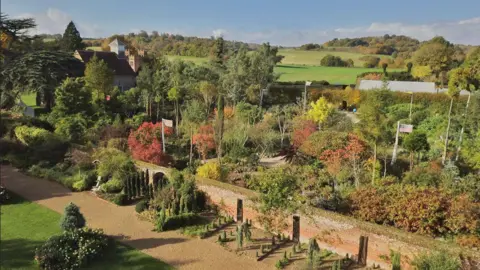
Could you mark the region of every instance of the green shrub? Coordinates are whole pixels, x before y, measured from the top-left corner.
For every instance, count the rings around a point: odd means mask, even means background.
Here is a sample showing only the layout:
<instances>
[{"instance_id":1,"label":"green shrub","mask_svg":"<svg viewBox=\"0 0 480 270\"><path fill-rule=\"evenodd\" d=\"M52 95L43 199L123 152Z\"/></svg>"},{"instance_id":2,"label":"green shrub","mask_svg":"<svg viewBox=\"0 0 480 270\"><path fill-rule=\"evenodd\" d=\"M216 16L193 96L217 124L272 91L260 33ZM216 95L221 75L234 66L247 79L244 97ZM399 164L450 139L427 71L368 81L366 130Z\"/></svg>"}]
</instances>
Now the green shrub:
<instances>
[{"instance_id":1,"label":"green shrub","mask_svg":"<svg viewBox=\"0 0 480 270\"><path fill-rule=\"evenodd\" d=\"M222 168L217 162L209 162L197 168L197 176L218 181L225 181L228 175L228 171L226 168Z\"/></svg>"},{"instance_id":2,"label":"green shrub","mask_svg":"<svg viewBox=\"0 0 480 270\"><path fill-rule=\"evenodd\" d=\"M195 226L190 226L184 227L181 229L181 233L188 236L193 237L198 237L202 239L203 239L208 232L208 231L205 226L206 225L193 225ZM222 237L219 234L220 238Z\"/></svg>"},{"instance_id":3,"label":"green shrub","mask_svg":"<svg viewBox=\"0 0 480 270\"><path fill-rule=\"evenodd\" d=\"M137 171L135 165L131 159L128 154L117 149L113 148L100 148L93 156L93 158L99 160L99 163L97 167L97 173L104 178L112 176L121 179L125 179Z\"/></svg>"},{"instance_id":4,"label":"green shrub","mask_svg":"<svg viewBox=\"0 0 480 270\"><path fill-rule=\"evenodd\" d=\"M418 270L456 270L461 269L461 263L458 257L451 256L445 252L441 251L442 252L424 253L414 259L412 263Z\"/></svg>"},{"instance_id":5,"label":"green shrub","mask_svg":"<svg viewBox=\"0 0 480 270\"><path fill-rule=\"evenodd\" d=\"M163 231L174 230L183 227L188 226L195 225L203 221L202 217L197 214L191 213L185 213L187 214L183 214L167 217L164 224L162 229Z\"/></svg>"},{"instance_id":6,"label":"green shrub","mask_svg":"<svg viewBox=\"0 0 480 270\"><path fill-rule=\"evenodd\" d=\"M140 213L147 209L149 205L149 201L144 199L140 201L136 204L135 209L137 213Z\"/></svg>"},{"instance_id":7,"label":"green shrub","mask_svg":"<svg viewBox=\"0 0 480 270\"><path fill-rule=\"evenodd\" d=\"M54 139L55 135L47 130L41 128L24 126L19 126L14 129L14 130L16 138L24 145L34 147L42 144Z\"/></svg>"},{"instance_id":8,"label":"green shrub","mask_svg":"<svg viewBox=\"0 0 480 270\"><path fill-rule=\"evenodd\" d=\"M126 151L128 148L127 139L123 138L113 138L107 141L107 148L113 148L117 149L121 151Z\"/></svg>"},{"instance_id":9,"label":"green shrub","mask_svg":"<svg viewBox=\"0 0 480 270\"><path fill-rule=\"evenodd\" d=\"M103 234L103 231L86 228L82 229L75 229L70 231L66 231L61 235L51 237L40 247L35 251L35 260L41 269L58 270L82 268L86 266L94 260L102 256L109 244L109 240L107 236Z\"/></svg>"},{"instance_id":10,"label":"green shrub","mask_svg":"<svg viewBox=\"0 0 480 270\"><path fill-rule=\"evenodd\" d=\"M84 191L88 189L88 186L86 181L84 180L80 180L76 182L74 182L73 187L72 185L73 190L78 191Z\"/></svg>"},{"instance_id":11,"label":"green shrub","mask_svg":"<svg viewBox=\"0 0 480 270\"><path fill-rule=\"evenodd\" d=\"M62 171L60 169L56 167L46 168L42 167L39 165L34 165L29 168L28 173L29 174L36 177L43 178L60 183L66 187L70 189L72 189L75 180Z\"/></svg>"},{"instance_id":12,"label":"green shrub","mask_svg":"<svg viewBox=\"0 0 480 270\"><path fill-rule=\"evenodd\" d=\"M128 203L128 199L126 195L127 194L118 193L120 194L115 194L112 199L112 202L116 204L116 205L123 206L127 204Z\"/></svg>"},{"instance_id":13,"label":"green shrub","mask_svg":"<svg viewBox=\"0 0 480 270\"><path fill-rule=\"evenodd\" d=\"M124 186L123 181L115 177L112 178L105 183L101 185L101 189L103 192L110 193L117 193L121 191L123 188Z\"/></svg>"},{"instance_id":14,"label":"green shrub","mask_svg":"<svg viewBox=\"0 0 480 270\"><path fill-rule=\"evenodd\" d=\"M82 142L87 130L87 126L88 124L85 118L80 114L69 116L58 119L55 124L56 130L55 128L55 133L73 142Z\"/></svg>"},{"instance_id":15,"label":"green shrub","mask_svg":"<svg viewBox=\"0 0 480 270\"><path fill-rule=\"evenodd\" d=\"M70 231L75 229L79 229L84 227L86 223L85 219L81 213L80 212L79 207L72 203L70 203L65 207L64 216L62 217L61 224L61 228L65 231Z\"/></svg>"},{"instance_id":16,"label":"green shrub","mask_svg":"<svg viewBox=\"0 0 480 270\"><path fill-rule=\"evenodd\" d=\"M72 188L76 191L84 191L90 189L95 183L95 176L93 172L84 172L80 171L69 178L65 181L73 183Z\"/></svg>"}]
</instances>

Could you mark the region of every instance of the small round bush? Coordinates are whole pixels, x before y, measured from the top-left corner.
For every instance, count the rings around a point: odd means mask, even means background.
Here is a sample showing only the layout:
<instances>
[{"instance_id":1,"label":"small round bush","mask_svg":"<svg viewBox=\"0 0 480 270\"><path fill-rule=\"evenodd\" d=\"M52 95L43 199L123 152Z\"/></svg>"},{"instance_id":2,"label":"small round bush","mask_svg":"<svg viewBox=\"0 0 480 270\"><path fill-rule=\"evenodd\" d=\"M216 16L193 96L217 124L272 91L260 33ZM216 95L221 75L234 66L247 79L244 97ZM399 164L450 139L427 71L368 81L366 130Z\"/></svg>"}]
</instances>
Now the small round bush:
<instances>
[{"instance_id":1,"label":"small round bush","mask_svg":"<svg viewBox=\"0 0 480 270\"><path fill-rule=\"evenodd\" d=\"M149 204L148 200L142 200L140 201L136 204L135 209L137 213L140 213L144 211L148 208Z\"/></svg>"},{"instance_id":2,"label":"small round bush","mask_svg":"<svg viewBox=\"0 0 480 270\"><path fill-rule=\"evenodd\" d=\"M84 191L88 189L88 186L86 181L82 179L78 181L73 183L73 189L76 191Z\"/></svg>"},{"instance_id":3,"label":"small round bush","mask_svg":"<svg viewBox=\"0 0 480 270\"><path fill-rule=\"evenodd\" d=\"M124 186L121 180L115 177L111 179L106 183L101 186L102 191L106 192L107 193L116 193L120 192L123 188Z\"/></svg>"},{"instance_id":4,"label":"small round bush","mask_svg":"<svg viewBox=\"0 0 480 270\"><path fill-rule=\"evenodd\" d=\"M120 206L123 206L127 204L128 202L127 195L125 194L120 193L115 195L112 200L113 202L114 203Z\"/></svg>"},{"instance_id":5,"label":"small round bush","mask_svg":"<svg viewBox=\"0 0 480 270\"><path fill-rule=\"evenodd\" d=\"M61 227L64 231L68 231L81 228L85 226L86 222L84 217L80 212L79 207L72 203L71 203L66 206L64 213L64 215L61 221Z\"/></svg>"},{"instance_id":6,"label":"small round bush","mask_svg":"<svg viewBox=\"0 0 480 270\"><path fill-rule=\"evenodd\" d=\"M204 178L206 178L218 181L225 181L228 175L228 171L227 169L222 167L216 162L209 162L197 168L197 176Z\"/></svg>"}]
</instances>

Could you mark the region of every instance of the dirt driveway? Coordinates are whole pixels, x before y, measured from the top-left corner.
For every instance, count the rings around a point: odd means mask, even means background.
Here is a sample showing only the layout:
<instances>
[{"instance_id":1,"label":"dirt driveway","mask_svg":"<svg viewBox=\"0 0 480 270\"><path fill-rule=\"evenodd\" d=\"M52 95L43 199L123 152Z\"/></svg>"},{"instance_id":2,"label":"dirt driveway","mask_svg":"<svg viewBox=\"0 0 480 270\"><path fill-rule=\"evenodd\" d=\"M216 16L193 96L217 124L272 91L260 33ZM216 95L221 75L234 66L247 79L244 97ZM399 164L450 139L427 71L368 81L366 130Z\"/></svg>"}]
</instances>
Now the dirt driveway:
<instances>
[{"instance_id":1,"label":"dirt driveway","mask_svg":"<svg viewBox=\"0 0 480 270\"><path fill-rule=\"evenodd\" d=\"M173 266L182 269L233 269L243 270L252 269L273 269L274 265L269 265L264 262L258 262L246 257L237 255L232 252L227 251L222 247L214 242L186 237L174 231L159 233L152 231L153 227L151 223L137 219L134 206L126 206L120 207L108 202L103 201L97 198L89 192L74 193L57 183L24 175L12 167L2 165L0 169L2 185L23 197L61 213L70 201L79 206L87 221L88 226L94 228L102 228L107 234L118 237L120 241Z\"/></svg>"}]
</instances>

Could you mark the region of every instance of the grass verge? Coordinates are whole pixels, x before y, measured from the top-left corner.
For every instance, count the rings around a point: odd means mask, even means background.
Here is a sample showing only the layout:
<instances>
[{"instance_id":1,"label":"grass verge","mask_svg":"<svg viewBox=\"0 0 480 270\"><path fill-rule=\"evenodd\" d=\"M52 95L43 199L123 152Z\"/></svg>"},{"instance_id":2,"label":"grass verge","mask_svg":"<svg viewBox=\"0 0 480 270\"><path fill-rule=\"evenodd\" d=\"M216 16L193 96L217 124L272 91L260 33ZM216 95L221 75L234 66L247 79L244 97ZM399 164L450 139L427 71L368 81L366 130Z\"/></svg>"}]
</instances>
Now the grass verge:
<instances>
[{"instance_id":1,"label":"grass verge","mask_svg":"<svg viewBox=\"0 0 480 270\"><path fill-rule=\"evenodd\" d=\"M0 269L38 269L34 261L34 257L35 249L46 241L49 237L61 233L60 224L61 215L60 214L38 204L25 200L19 196L10 192L11 198L7 204L1 206L1 218L0 223L1 227L0 264ZM174 268L131 247L115 242L115 246L106 253L104 257L88 266L88 269L126 269L174 269Z\"/></svg>"}]
</instances>

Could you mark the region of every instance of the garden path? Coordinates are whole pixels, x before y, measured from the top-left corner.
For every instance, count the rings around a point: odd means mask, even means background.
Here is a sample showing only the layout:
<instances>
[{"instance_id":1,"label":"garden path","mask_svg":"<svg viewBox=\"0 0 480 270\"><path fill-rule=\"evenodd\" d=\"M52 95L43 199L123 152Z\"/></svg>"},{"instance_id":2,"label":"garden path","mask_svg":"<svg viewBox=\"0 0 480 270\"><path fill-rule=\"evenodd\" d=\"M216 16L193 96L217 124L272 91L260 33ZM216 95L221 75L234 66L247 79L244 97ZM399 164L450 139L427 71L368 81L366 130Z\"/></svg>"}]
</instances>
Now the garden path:
<instances>
[{"instance_id":1,"label":"garden path","mask_svg":"<svg viewBox=\"0 0 480 270\"><path fill-rule=\"evenodd\" d=\"M235 254L226 250L215 242L189 238L175 231L159 233L152 231L154 225L149 222L141 220L137 217L133 206L118 206L99 199L89 192L78 192L74 193L57 183L43 179L31 177L23 174L11 166L0 166L1 182L3 186L21 196L58 212L63 213L64 208L70 201L79 206L87 221L88 226L94 228L100 228L120 241L164 262L176 268L183 269L272 269L273 265L262 262L257 262L249 258Z\"/></svg>"}]
</instances>

